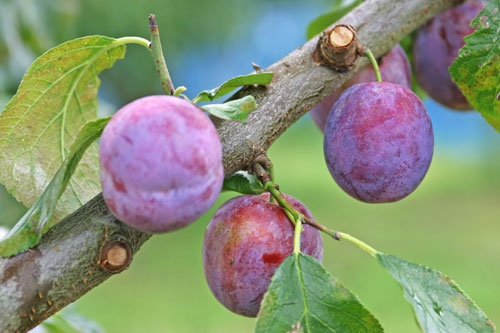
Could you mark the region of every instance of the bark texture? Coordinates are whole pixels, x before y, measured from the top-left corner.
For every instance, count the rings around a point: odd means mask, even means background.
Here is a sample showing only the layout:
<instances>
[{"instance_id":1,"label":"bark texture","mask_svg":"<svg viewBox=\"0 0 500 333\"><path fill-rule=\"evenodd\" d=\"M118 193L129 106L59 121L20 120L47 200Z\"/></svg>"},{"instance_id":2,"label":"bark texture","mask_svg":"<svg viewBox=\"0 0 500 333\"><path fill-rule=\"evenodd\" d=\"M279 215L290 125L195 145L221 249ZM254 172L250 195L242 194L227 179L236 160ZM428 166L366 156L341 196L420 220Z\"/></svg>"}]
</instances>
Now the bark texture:
<instances>
[{"instance_id":1,"label":"bark texture","mask_svg":"<svg viewBox=\"0 0 500 333\"><path fill-rule=\"evenodd\" d=\"M0 258L0 332L22 332L27 331L111 276L113 272L105 268L100 260L102 252L113 242L124 244L133 256L150 235L133 229L116 220L109 212L102 198L100 194L64 220L44 236L39 244L33 249L9 258ZM268 87L250 87L237 92L238 96L252 94L260 107L250 115L246 123L214 120L223 146L225 174L229 175L248 166L259 153L266 150L282 133L316 104L349 79L357 69L367 64L368 60L364 58L349 72L339 73L315 64L311 57L318 41L315 37L282 59L264 70L274 72L273 82ZM378 57L390 51L397 42L428 19L451 6L463 2L462 0L367 0L338 22L351 25L356 29L359 41Z\"/></svg>"}]
</instances>

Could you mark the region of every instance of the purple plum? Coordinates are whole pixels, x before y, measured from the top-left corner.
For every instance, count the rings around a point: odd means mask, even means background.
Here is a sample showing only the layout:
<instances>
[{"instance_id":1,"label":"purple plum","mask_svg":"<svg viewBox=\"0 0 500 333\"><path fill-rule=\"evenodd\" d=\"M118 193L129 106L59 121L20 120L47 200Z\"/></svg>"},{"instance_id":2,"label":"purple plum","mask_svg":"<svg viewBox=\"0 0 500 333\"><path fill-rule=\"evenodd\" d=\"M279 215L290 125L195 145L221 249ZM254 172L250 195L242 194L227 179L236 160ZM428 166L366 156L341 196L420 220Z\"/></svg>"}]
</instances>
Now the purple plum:
<instances>
[{"instance_id":1,"label":"purple plum","mask_svg":"<svg viewBox=\"0 0 500 333\"><path fill-rule=\"evenodd\" d=\"M421 100L410 90L400 85L387 82L358 83L346 90L334 105L325 126L324 151L327 166L334 179L341 188L353 197L362 201L373 203L397 201L405 197L415 190L425 175L431 163L433 152L433 133L431 121Z\"/></svg>"},{"instance_id":2,"label":"purple plum","mask_svg":"<svg viewBox=\"0 0 500 333\"><path fill-rule=\"evenodd\" d=\"M190 102L176 97L166 96L150 96L136 100L120 109L105 128L100 141L100 162L102 190L105 201L110 210L118 219L135 228L147 232L158 233L172 231L183 227L195 221L213 205L221 190L224 176L223 171L221 143L213 123L200 109Z\"/></svg>"},{"instance_id":3,"label":"purple plum","mask_svg":"<svg viewBox=\"0 0 500 333\"><path fill-rule=\"evenodd\" d=\"M464 37L472 33L475 29L471 28L470 24L473 18L483 9L484 5L481 1L471 1L452 8L438 15L429 21L419 29L415 39L413 48L414 62L414 67L417 80L424 91L437 102L451 109L460 110L473 110L472 106L468 103L465 97L457 86L452 80L448 69L456 58L459 50L465 44Z\"/></svg>"},{"instance_id":4,"label":"purple plum","mask_svg":"<svg viewBox=\"0 0 500 333\"><path fill-rule=\"evenodd\" d=\"M245 195L236 197L223 204L217 211L208 225L205 235L203 246L203 262L206 279L211 290L217 299L227 308L233 312L246 316L255 317L259 310L261 301L270 283L272 276L283 260L293 252L293 246L294 226L280 207L276 204L270 202L268 192L259 196ZM319 231L306 224L301 236L301 251L321 261L323 252L321 235ZM313 219L312 214L301 202L288 195L284 195L294 208L309 218Z\"/></svg>"},{"instance_id":5,"label":"purple plum","mask_svg":"<svg viewBox=\"0 0 500 333\"><path fill-rule=\"evenodd\" d=\"M379 64L379 68L381 73L382 79L385 81L399 84L411 89L411 67L405 52L399 44L394 47L392 51L382 58ZM320 130L324 131L324 128L329 114L335 101L337 100L346 89L355 84L367 82L372 82L376 81L375 73L371 65L367 65L356 73L355 75L340 88L336 90L313 108L310 112L311 117Z\"/></svg>"}]
</instances>

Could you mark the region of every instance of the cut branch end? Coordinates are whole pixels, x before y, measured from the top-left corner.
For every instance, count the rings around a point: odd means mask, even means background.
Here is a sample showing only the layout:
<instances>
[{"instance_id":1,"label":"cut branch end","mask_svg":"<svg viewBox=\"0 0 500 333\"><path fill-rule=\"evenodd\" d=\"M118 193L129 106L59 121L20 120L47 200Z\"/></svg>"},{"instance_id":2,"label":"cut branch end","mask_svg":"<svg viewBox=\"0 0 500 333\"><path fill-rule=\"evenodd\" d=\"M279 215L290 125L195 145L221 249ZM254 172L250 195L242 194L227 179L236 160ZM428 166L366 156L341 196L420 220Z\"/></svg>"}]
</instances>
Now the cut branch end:
<instances>
[{"instance_id":1,"label":"cut branch end","mask_svg":"<svg viewBox=\"0 0 500 333\"><path fill-rule=\"evenodd\" d=\"M324 32L320 37L313 55L313 59L316 64L329 67L334 70L342 72L349 70L357 64L359 54L362 47L358 42L356 32L352 26L341 24L342 25L337 25L331 29Z\"/></svg>"},{"instance_id":2,"label":"cut branch end","mask_svg":"<svg viewBox=\"0 0 500 333\"><path fill-rule=\"evenodd\" d=\"M102 247L100 259L98 264L106 271L112 273L117 273L122 271L127 268L130 263L131 259L131 250L129 245L124 242L119 240L118 241L114 240L107 243Z\"/></svg>"}]
</instances>

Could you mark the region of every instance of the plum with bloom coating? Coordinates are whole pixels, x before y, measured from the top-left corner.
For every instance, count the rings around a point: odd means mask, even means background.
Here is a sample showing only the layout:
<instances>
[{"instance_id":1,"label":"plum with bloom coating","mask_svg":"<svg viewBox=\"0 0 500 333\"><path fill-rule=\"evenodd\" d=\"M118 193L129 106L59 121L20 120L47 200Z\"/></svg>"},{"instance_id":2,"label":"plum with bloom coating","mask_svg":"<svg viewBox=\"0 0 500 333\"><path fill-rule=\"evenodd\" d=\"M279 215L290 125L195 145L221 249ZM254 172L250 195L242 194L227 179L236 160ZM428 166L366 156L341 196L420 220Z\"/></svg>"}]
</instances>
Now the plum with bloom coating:
<instances>
[{"instance_id":1,"label":"plum with bloom coating","mask_svg":"<svg viewBox=\"0 0 500 333\"><path fill-rule=\"evenodd\" d=\"M398 44L386 56L382 57L379 66L380 72L383 80L387 82L397 83L411 89L411 67L405 52L402 47ZM334 103L346 89L357 83L372 82L376 82L376 76L372 66L368 65L359 71L338 89L315 106L310 112L310 116L321 131L323 131L329 114Z\"/></svg>"},{"instance_id":2,"label":"plum with bloom coating","mask_svg":"<svg viewBox=\"0 0 500 333\"><path fill-rule=\"evenodd\" d=\"M270 283L272 276L283 260L293 252L294 225L278 205L270 202L268 192L259 196L247 195L239 196L228 201L219 208L208 225L205 235L203 246L203 262L206 279L210 288L217 299L227 308L233 312L246 316L255 317L259 310L261 301ZM321 235L318 230L304 224L304 230L301 236L301 251L321 261L323 252ZM293 207L305 216L314 219L308 209L298 200L288 195L284 195Z\"/></svg>"},{"instance_id":3,"label":"plum with bloom coating","mask_svg":"<svg viewBox=\"0 0 500 333\"><path fill-rule=\"evenodd\" d=\"M324 138L324 153L328 168L335 181L342 189L355 198L365 202L392 202L404 198L416 189L425 175L431 163L433 152L433 133L431 121L421 100L410 90L400 85L386 82L372 82L354 85L344 92L334 105L327 121Z\"/></svg>"},{"instance_id":4,"label":"plum with bloom coating","mask_svg":"<svg viewBox=\"0 0 500 333\"><path fill-rule=\"evenodd\" d=\"M480 1L471 1L447 10L429 21L419 29L414 42L413 52L414 66L416 77L423 90L427 93L437 102L449 108L457 110L473 110L472 106L468 103L465 97L452 79L448 69L451 65L457 56L460 48L464 46L464 37L472 33L476 29L469 26L472 20L484 7L484 3Z\"/></svg>"},{"instance_id":5,"label":"plum with bloom coating","mask_svg":"<svg viewBox=\"0 0 500 333\"><path fill-rule=\"evenodd\" d=\"M102 190L105 201L110 210L118 219L135 228L143 231L157 233L172 231L183 227L195 221L212 206L221 191L223 180L222 149L215 127L207 116L195 105L185 100L170 96L149 96L137 100L120 109L105 128L100 141L100 162Z\"/></svg>"}]
</instances>

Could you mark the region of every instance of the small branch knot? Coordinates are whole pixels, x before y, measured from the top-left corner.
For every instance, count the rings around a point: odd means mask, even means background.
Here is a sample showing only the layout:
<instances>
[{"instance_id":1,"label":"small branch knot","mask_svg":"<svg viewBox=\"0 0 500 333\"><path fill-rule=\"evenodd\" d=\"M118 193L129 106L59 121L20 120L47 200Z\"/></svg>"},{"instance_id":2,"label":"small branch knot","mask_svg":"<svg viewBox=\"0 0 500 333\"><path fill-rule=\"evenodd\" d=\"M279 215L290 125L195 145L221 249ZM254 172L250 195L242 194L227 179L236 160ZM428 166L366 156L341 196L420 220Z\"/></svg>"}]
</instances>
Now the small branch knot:
<instances>
[{"instance_id":1,"label":"small branch knot","mask_svg":"<svg viewBox=\"0 0 500 333\"><path fill-rule=\"evenodd\" d=\"M258 162L255 162L252 166L252 168L256 175L259 181L263 184L264 184L272 180L272 179L268 171L264 168L262 164Z\"/></svg>"},{"instance_id":2,"label":"small branch knot","mask_svg":"<svg viewBox=\"0 0 500 333\"><path fill-rule=\"evenodd\" d=\"M358 59L363 47L358 43L357 36L355 29L349 25L340 24L329 30L323 32L319 39L315 50L313 54L313 60L319 65L326 66L334 70L342 72L347 71L357 64Z\"/></svg>"},{"instance_id":3,"label":"small branch knot","mask_svg":"<svg viewBox=\"0 0 500 333\"><path fill-rule=\"evenodd\" d=\"M127 268L131 261L131 250L128 244L121 240L111 240L104 245L101 250L101 255L98 263L101 267L104 270L111 273L117 273L122 271Z\"/></svg>"},{"instance_id":4,"label":"small branch knot","mask_svg":"<svg viewBox=\"0 0 500 333\"><path fill-rule=\"evenodd\" d=\"M260 163L266 170L270 170L273 166L273 164L272 162L265 153L258 156L254 159L254 162Z\"/></svg>"}]
</instances>

